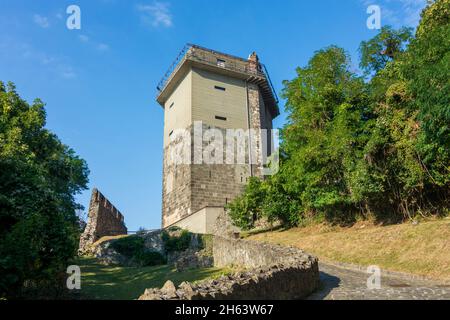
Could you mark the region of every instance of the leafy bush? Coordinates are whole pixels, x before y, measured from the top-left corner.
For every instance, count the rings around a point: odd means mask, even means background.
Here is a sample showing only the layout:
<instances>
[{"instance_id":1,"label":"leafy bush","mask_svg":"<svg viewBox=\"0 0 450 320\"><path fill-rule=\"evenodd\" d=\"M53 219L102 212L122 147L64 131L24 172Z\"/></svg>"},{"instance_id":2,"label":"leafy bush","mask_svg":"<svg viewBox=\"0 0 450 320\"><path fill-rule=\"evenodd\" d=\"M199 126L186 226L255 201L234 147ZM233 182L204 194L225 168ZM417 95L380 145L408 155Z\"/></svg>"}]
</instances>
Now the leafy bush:
<instances>
[{"instance_id":1,"label":"leafy bush","mask_svg":"<svg viewBox=\"0 0 450 320\"><path fill-rule=\"evenodd\" d=\"M213 235L207 234L201 234L203 235L199 235L199 249L206 250L204 251L212 252L213 244Z\"/></svg>"},{"instance_id":2,"label":"leafy bush","mask_svg":"<svg viewBox=\"0 0 450 320\"><path fill-rule=\"evenodd\" d=\"M244 230L248 230L254 227L254 223L261 217L263 202L265 195L261 180L252 176L245 188L244 192L242 196L238 197L233 201L227 205L227 209L231 218L234 222L234 224Z\"/></svg>"},{"instance_id":3,"label":"leafy bush","mask_svg":"<svg viewBox=\"0 0 450 320\"><path fill-rule=\"evenodd\" d=\"M142 251L145 247L145 241L142 237L136 236L128 236L116 240L112 242L111 241L111 246L114 250L123 255L126 257L130 258Z\"/></svg>"},{"instance_id":4,"label":"leafy bush","mask_svg":"<svg viewBox=\"0 0 450 320\"><path fill-rule=\"evenodd\" d=\"M143 237L137 236L130 236L122 238L116 240L111 243L111 247L116 251L124 256L129 259L131 262L140 266L150 266L161 265L166 263L166 259L163 255L158 252L149 250L145 248L145 241Z\"/></svg>"},{"instance_id":5,"label":"leafy bush","mask_svg":"<svg viewBox=\"0 0 450 320\"><path fill-rule=\"evenodd\" d=\"M167 259L160 253L155 251L141 251L134 255L134 261L135 261L141 266L150 266L163 265L167 263Z\"/></svg>"},{"instance_id":6,"label":"leafy bush","mask_svg":"<svg viewBox=\"0 0 450 320\"><path fill-rule=\"evenodd\" d=\"M163 231L162 234L162 238L164 245L165 250L168 252L179 251L183 251L189 248L190 242L191 244L192 235L189 231L185 230L181 230L181 231L179 236L172 236L168 233L174 230L169 230L169 232L167 231Z\"/></svg>"}]
</instances>

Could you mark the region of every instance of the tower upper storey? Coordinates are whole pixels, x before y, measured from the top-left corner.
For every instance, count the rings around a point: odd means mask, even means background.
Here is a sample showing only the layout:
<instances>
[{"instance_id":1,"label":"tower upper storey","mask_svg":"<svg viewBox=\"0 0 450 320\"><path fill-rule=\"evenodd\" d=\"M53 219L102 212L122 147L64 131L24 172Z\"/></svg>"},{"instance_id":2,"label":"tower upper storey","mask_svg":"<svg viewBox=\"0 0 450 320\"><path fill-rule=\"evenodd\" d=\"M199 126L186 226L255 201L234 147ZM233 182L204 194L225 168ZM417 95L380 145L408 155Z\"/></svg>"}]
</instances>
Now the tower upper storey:
<instances>
[{"instance_id":1,"label":"tower upper storey","mask_svg":"<svg viewBox=\"0 0 450 320\"><path fill-rule=\"evenodd\" d=\"M254 52L246 59L219 52L191 44L189 44L184 47L158 85L157 89L158 91L157 100L160 105L164 107L165 103L185 75L193 68L201 69L250 82L258 85L265 104L270 111L273 118L279 115L278 103L278 99L265 66L259 62L258 56Z\"/></svg>"}]
</instances>

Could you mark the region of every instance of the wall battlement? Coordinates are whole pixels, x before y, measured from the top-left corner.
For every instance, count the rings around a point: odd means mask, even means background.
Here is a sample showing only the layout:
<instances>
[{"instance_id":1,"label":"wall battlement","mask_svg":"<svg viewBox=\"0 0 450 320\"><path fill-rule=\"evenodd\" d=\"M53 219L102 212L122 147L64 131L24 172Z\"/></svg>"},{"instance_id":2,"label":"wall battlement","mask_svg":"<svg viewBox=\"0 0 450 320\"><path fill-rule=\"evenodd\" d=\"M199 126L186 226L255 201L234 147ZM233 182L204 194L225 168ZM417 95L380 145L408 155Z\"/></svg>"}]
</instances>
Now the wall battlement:
<instances>
[{"instance_id":1,"label":"wall battlement","mask_svg":"<svg viewBox=\"0 0 450 320\"><path fill-rule=\"evenodd\" d=\"M110 212L110 214L118 220L122 222L124 222L124 218L121 212L97 189L95 188L94 187L92 196L93 200Z\"/></svg>"}]
</instances>

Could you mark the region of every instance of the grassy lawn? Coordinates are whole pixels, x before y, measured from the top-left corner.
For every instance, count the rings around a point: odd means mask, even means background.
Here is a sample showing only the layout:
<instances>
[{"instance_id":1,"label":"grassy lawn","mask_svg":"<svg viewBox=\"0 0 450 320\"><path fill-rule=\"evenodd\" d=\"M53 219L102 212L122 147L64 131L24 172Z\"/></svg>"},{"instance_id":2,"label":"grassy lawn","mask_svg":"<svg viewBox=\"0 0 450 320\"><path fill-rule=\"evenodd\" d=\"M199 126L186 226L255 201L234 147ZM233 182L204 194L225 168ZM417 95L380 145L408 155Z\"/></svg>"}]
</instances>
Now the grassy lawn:
<instances>
[{"instance_id":1,"label":"grassy lawn","mask_svg":"<svg viewBox=\"0 0 450 320\"><path fill-rule=\"evenodd\" d=\"M450 280L450 218L423 222L416 225L409 223L385 226L374 225L369 222L360 222L350 228L338 227L322 224L299 228L261 233L248 236L248 239L294 246L299 247L317 256L323 261L332 261L365 265L376 265L389 270L413 273L439 279Z\"/></svg>"},{"instance_id":2,"label":"grassy lawn","mask_svg":"<svg viewBox=\"0 0 450 320\"><path fill-rule=\"evenodd\" d=\"M82 273L81 278L81 298L86 299L101 299L124 300L136 299L143 293L146 288L158 287L162 287L167 280L172 280L177 285L184 281L194 282L200 280L217 277L228 272L228 270L215 268L197 269L190 270L183 272L177 272L171 267L165 265L159 266L138 268L128 267L105 266L98 263L92 258L80 258L75 263L79 265Z\"/></svg>"}]
</instances>

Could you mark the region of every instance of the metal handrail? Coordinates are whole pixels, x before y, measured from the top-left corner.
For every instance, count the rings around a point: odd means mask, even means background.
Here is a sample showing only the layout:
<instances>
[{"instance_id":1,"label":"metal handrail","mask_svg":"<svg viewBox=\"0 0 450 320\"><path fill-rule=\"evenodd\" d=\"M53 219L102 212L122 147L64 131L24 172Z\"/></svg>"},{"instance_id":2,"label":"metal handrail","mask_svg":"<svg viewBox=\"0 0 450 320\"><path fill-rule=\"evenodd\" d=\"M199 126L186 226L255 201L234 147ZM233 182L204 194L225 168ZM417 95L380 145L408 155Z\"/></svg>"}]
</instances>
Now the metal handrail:
<instances>
[{"instance_id":1,"label":"metal handrail","mask_svg":"<svg viewBox=\"0 0 450 320\"><path fill-rule=\"evenodd\" d=\"M175 69L178 65L179 63L185 55L187 51L191 48L191 44L186 44L183 48L178 55L165 74L158 84L157 87L158 92L161 92L164 88L167 83L168 80Z\"/></svg>"},{"instance_id":2,"label":"metal handrail","mask_svg":"<svg viewBox=\"0 0 450 320\"><path fill-rule=\"evenodd\" d=\"M149 233L154 232L159 230L161 229L145 229L145 230L129 231L126 232L128 233L126 234L131 235L139 233Z\"/></svg>"},{"instance_id":3,"label":"metal handrail","mask_svg":"<svg viewBox=\"0 0 450 320\"><path fill-rule=\"evenodd\" d=\"M265 74L265 76L268 82L271 89L273 95L277 104L279 103L279 100L275 90L272 82L266 67L264 64L261 64Z\"/></svg>"}]
</instances>

